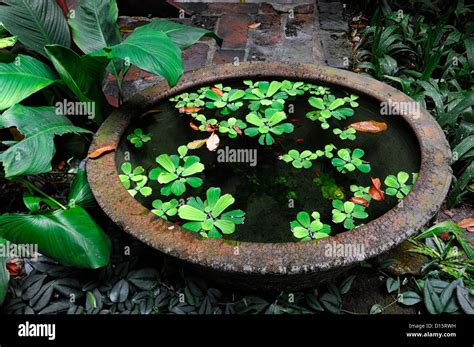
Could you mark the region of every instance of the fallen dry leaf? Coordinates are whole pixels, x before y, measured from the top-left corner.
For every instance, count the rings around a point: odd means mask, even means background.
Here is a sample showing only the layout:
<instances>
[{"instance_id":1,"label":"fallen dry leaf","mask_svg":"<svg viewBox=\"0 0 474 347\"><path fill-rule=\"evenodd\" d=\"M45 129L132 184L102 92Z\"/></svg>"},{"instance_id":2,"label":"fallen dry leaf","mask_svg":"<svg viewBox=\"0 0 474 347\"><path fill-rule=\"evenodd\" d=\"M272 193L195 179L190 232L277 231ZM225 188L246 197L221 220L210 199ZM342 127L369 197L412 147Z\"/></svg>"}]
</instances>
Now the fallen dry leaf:
<instances>
[{"instance_id":1,"label":"fallen dry leaf","mask_svg":"<svg viewBox=\"0 0 474 347\"><path fill-rule=\"evenodd\" d=\"M207 139L203 139L195 140L193 141L188 143L187 146L188 149L196 149L200 148L205 145L208 139L206 138Z\"/></svg>"},{"instance_id":2,"label":"fallen dry leaf","mask_svg":"<svg viewBox=\"0 0 474 347\"><path fill-rule=\"evenodd\" d=\"M442 233L438 236L444 241L448 241L450 237L449 233Z\"/></svg>"},{"instance_id":3,"label":"fallen dry leaf","mask_svg":"<svg viewBox=\"0 0 474 347\"><path fill-rule=\"evenodd\" d=\"M182 107L184 108L180 108L179 111L181 113L185 113L190 114L195 113L201 110L201 108L190 108Z\"/></svg>"},{"instance_id":4,"label":"fallen dry leaf","mask_svg":"<svg viewBox=\"0 0 474 347\"><path fill-rule=\"evenodd\" d=\"M452 211L448 210L444 210L443 213L447 216L451 218L455 215L454 214Z\"/></svg>"},{"instance_id":5,"label":"fallen dry leaf","mask_svg":"<svg viewBox=\"0 0 474 347\"><path fill-rule=\"evenodd\" d=\"M211 90L215 92L217 95L221 96L223 95L223 91L218 88L214 87L212 87Z\"/></svg>"},{"instance_id":6,"label":"fallen dry leaf","mask_svg":"<svg viewBox=\"0 0 474 347\"><path fill-rule=\"evenodd\" d=\"M255 29L260 27L262 25L260 24L262 23L259 22L255 23L248 25L248 28L251 29Z\"/></svg>"},{"instance_id":7,"label":"fallen dry leaf","mask_svg":"<svg viewBox=\"0 0 474 347\"><path fill-rule=\"evenodd\" d=\"M368 207L369 205L369 201L363 198L359 197L352 197L349 201L354 203L357 204L362 205Z\"/></svg>"},{"instance_id":8,"label":"fallen dry leaf","mask_svg":"<svg viewBox=\"0 0 474 347\"><path fill-rule=\"evenodd\" d=\"M465 229L469 232L474 232L474 217L469 217L458 222L457 225L461 228Z\"/></svg>"},{"instance_id":9,"label":"fallen dry leaf","mask_svg":"<svg viewBox=\"0 0 474 347\"><path fill-rule=\"evenodd\" d=\"M13 262L8 262L6 263L6 267L9 272L11 276L18 276L21 274L22 268L21 264L20 263L16 261L11 261Z\"/></svg>"},{"instance_id":10,"label":"fallen dry leaf","mask_svg":"<svg viewBox=\"0 0 474 347\"><path fill-rule=\"evenodd\" d=\"M9 130L10 134L13 136L13 140L16 141L20 141L24 139L26 137L15 127L10 127Z\"/></svg>"},{"instance_id":11,"label":"fallen dry leaf","mask_svg":"<svg viewBox=\"0 0 474 347\"><path fill-rule=\"evenodd\" d=\"M369 194L372 198L373 199L377 201L380 201L384 200L384 194L382 190L380 189L381 187L381 182L379 178L371 178L372 183L370 188L369 189Z\"/></svg>"},{"instance_id":12,"label":"fallen dry leaf","mask_svg":"<svg viewBox=\"0 0 474 347\"><path fill-rule=\"evenodd\" d=\"M220 140L219 136L215 133L212 133L210 137L207 139L206 144L206 145L209 151L215 151L219 146Z\"/></svg>"},{"instance_id":13,"label":"fallen dry leaf","mask_svg":"<svg viewBox=\"0 0 474 347\"><path fill-rule=\"evenodd\" d=\"M242 136L243 134L242 130L236 125L234 125L233 128L237 133L237 134Z\"/></svg>"},{"instance_id":14,"label":"fallen dry leaf","mask_svg":"<svg viewBox=\"0 0 474 347\"><path fill-rule=\"evenodd\" d=\"M207 123L205 127L205 130L208 132L212 132L213 134L218 127L217 125L212 125Z\"/></svg>"},{"instance_id":15,"label":"fallen dry leaf","mask_svg":"<svg viewBox=\"0 0 474 347\"><path fill-rule=\"evenodd\" d=\"M100 157L105 154L115 151L116 147L116 145L109 145L100 148L92 152L88 155L88 158L92 159L96 159Z\"/></svg>"},{"instance_id":16,"label":"fallen dry leaf","mask_svg":"<svg viewBox=\"0 0 474 347\"><path fill-rule=\"evenodd\" d=\"M371 121L364 121L353 123L348 126L348 128L352 128L359 132L371 133L375 133L382 132L386 130L387 130L387 124L383 122L379 122L370 120Z\"/></svg>"},{"instance_id":17,"label":"fallen dry leaf","mask_svg":"<svg viewBox=\"0 0 474 347\"><path fill-rule=\"evenodd\" d=\"M120 30L122 33L131 33L135 30L134 29L127 27L121 27Z\"/></svg>"},{"instance_id":18,"label":"fallen dry leaf","mask_svg":"<svg viewBox=\"0 0 474 347\"><path fill-rule=\"evenodd\" d=\"M198 131L200 130L198 126L191 121L190 120L189 125L193 130Z\"/></svg>"}]
</instances>

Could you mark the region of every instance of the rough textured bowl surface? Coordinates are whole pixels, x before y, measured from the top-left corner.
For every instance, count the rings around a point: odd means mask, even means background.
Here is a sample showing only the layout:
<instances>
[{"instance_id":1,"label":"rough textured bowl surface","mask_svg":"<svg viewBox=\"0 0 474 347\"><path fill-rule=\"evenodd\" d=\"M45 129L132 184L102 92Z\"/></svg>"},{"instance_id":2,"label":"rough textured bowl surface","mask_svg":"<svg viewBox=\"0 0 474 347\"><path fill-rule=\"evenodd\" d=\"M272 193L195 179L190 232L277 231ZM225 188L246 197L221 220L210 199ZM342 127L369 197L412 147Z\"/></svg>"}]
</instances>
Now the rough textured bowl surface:
<instances>
[{"instance_id":1,"label":"rough textured bowl surface","mask_svg":"<svg viewBox=\"0 0 474 347\"><path fill-rule=\"evenodd\" d=\"M397 206L378 218L354 230L345 232L332 237L309 242L273 243L254 243L200 238L176 225L158 218L131 196L119 181L114 151L96 159L87 161L88 178L93 192L100 206L115 223L140 240L164 253L185 261L204 276L228 285L251 290L297 290L314 286L335 276L362 261L380 255L405 240L425 224L438 210L447 193L451 179L451 153L443 132L431 115L423 109L417 114L401 115L413 130L419 143L421 155L421 165L418 178L411 192ZM367 95L381 102L414 102L411 98L382 82L350 72L327 67L310 65L291 65L273 62L253 62L238 65L221 65L198 70L185 74L176 87L170 89L166 82L155 85L138 94L109 116L95 135L90 152L105 146L117 145L130 122L161 100L187 89L231 79L248 78L283 78L326 83ZM354 245L365 251L348 256L339 256L327 251L347 246ZM401 153L393 155L411 155Z\"/></svg>"}]
</instances>

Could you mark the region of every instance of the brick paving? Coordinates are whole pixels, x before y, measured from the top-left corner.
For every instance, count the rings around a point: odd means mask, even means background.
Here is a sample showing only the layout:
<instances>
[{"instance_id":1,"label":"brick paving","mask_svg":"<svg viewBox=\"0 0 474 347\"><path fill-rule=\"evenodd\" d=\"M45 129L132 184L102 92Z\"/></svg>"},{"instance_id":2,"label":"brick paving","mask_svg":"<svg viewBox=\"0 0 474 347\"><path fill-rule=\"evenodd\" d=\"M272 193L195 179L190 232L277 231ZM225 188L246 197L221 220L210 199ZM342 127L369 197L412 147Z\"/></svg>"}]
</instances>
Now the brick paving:
<instances>
[{"instance_id":1,"label":"brick paving","mask_svg":"<svg viewBox=\"0 0 474 347\"><path fill-rule=\"evenodd\" d=\"M185 2L180 4L186 11L185 18L168 18L183 24L203 27L214 32L224 40L220 48L213 39L205 38L195 45L183 51L184 69L188 71L215 64L231 63L236 64L246 61L281 61L291 63L307 63L323 65L346 69L350 67L351 50L348 40L348 25L343 16L345 8L341 2L328 0L307 0L293 4L289 1L281 1L270 3L261 2L255 3L192 3ZM160 81L161 77L152 75L136 68L131 68L123 84L123 95L125 100L143 89ZM120 17L119 23L121 27L133 28L149 23L152 19L144 17ZM110 103L117 105L117 91L113 76L108 76L104 89ZM256 28L248 25L260 23Z\"/></svg>"}]
</instances>

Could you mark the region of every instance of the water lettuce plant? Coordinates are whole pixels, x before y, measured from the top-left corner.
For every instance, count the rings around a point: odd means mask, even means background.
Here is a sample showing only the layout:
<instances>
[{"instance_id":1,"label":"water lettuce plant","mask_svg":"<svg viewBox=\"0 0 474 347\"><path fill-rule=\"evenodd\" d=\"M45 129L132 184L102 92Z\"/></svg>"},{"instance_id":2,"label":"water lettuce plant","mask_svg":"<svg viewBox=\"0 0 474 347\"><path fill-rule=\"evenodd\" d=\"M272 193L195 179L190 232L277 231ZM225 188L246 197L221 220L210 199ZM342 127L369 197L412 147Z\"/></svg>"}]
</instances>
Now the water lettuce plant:
<instances>
[{"instance_id":1,"label":"water lettuce plant","mask_svg":"<svg viewBox=\"0 0 474 347\"><path fill-rule=\"evenodd\" d=\"M152 205L153 209L151 210L154 214L163 219L168 220L168 217L171 217L176 215L178 211L178 209L179 201L175 199L171 199L170 201L163 202L162 200L158 199L157 199L152 202Z\"/></svg>"},{"instance_id":2,"label":"water lettuce plant","mask_svg":"<svg viewBox=\"0 0 474 347\"><path fill-rule=\"evenodd\" d=\"M318 157L323 157L323 156L327 158L333 158L335 154L331 153L336 149L337 149L335 145L331 144L328 144L324 146L324 149L320 150L316 150L315 154L316 153Z\"/></svg>"},{"instance_id":3,"label":"water lettuce plant","mask_svg":"<svg viewBox=\"0 0 474 347\"><path fill-rule=\"evenodd\" d=\"M142 129L140 128L136 128L132 133L127 136L127 138L130 142L130 143L134 145L135 148L140 148L142 147L144 143L148 142L152 139L151 138L148 134L144 134Z\"/></svg>"},{"instance_id":4,"label":"water lettuce plant","mask_svg":"<svg viewBox=\"0 0 474 347\"><path fill-rule=\"evenodd\" d=\"M308 150L305 150L300 153L298 150L293 149L288 152L288 153L281 156L281 160L285 161L285 162L289 163L291 162L293 166L294 167L298 169L303 168L308 169L312 167L312 160L314 160L318 158L317 154L312 152Z\"/></svg>"},{"instance_id":5,"label":"water lettuce plant","mask_svg":"<svg viewBox=\"0 0 474 347\"><path fill-rule=\"evenodd\" d=\"M285 101L288 97L287 93L280 91L282 87L282 83L277 81L268 82L266 81L260 81L253 84L252 88L248 88L245 92L245 99L250 101L248 108L252 111L258 111L262 107L270 107L277 110L283 110Z\"/></svg>"},{"instance_id":6,"label":"water lettuce plant","mask_svg":"<svg viewBox=\"0 0 474 347\"><path fill-rule=\"evenodd\" d=\"M308 112L306 115L307 118L321 122L321 127L324 129L328 129L330 126L328 122L329 118L334 118L338 120L342 120L347 118L353 116L354 112L352 108L343 107L348 101L344 98L337 98L333 95L326 95L321 98L319 97L310 97L308 100L309 104L317 110Z\"/></svg>"},{"instance_id":7,"label":"water lettuce plant","mask_svg":"<svg viewBox=\"0 0 474 347\"><path fill-rule=\"evenodd\" d=\"M365 219L369 216L365 211L365 206L357 204L349 201L333 200L332 221L337 224L342 223L346 229L350 230L356 228L355 219Z\"/></svg>"},{"instance_id":8,"label":"water lettuce plant","mask_svg":"<svg viewBox=\"0 0 474 347\"><path fill-rule=\"evenodd\" d=\"M411 175L403 171L399 171L397 175L390 175L385 178L384 183L387 187L384 192L388 195L394 196L400 199L404 198L409 193L413 186L414 182L416 179L416 174L413 175L413 180L411 183L407 183Z\"/></svg>"},{"instance_id":9,"label":"water lettuce plant","mask_svg":"<svg viewBox=\"0 0 474 347\"><path fill-rule=\"evenodd\" d=\"M370 172L371 168L369 163L361 159L365 153L361 148L357 148L352 151L346 148L338 150L337 155L338 157L332 159L331 163L339 172L344 173L355 171L357 169L362 172L366 173Z\"/></svg>"},{"instance_id":10,"label":"water lettuce plant","mask_svg":"<svg viewBox=\"0 0 474 347\"><path fill-rule=\"evenodd\" d=\"M243 121L239 119L232 117L225 120L224 120L219 123L218 130L221 133L226 134L230 138L235 138L239 135L241 135L243 130L247 127L247 124Z\"/></svg>"},{"instance_id":11,"label":"water lettuce plant","mask_svg":"<svg viewBox=\"0 0 474 347\"><path fill-rule=\"evenodd\" d=\"M189 198L186 204L182 206L178 209L178 214L180 218L190 221L183 224L183 228L199 233L202 237L217 238L221 238L225 235L231 234L235 232L235 226L244 222L245 214L242 210L232 210L227 212L223 212L234 203L235 199L232 195L228 194L221 195L221 188L213 187L207 190L206 195L206 200L196 197Z\"/></svg>"},{"instance_id":12,"label":"water lettuce plant","mask_svg":"<svg viewBox=\"0 0 474 347\"><path fill-rule=\"evenodd\" d=\"M333 130L333 134L337 135L341 140L355 140L356 138L356 130L352 128L343 129L335 128Z\"/></svg>"},{"instance_id":13,"label":"water lettuce plant","mask_svg":"<svg viewBox=\"0 0 474 347\"><path fill-rule=\"evenodd\" d=\"M310 217L309 213L303 211L298 213L296 219L290 223L291 230L294 236L301 241L306 241L328 237L331 231L331 227L328 225L321 222L319 212L313 212Z\"/></svg>"},{"instance_id":14,"label":"water lettuce plant","mask_svg":"<svg viewBox=\"0 0 474 347\"><path fill-rule=\"evenodd\" d=\"M146 172L142 166L138 166L132 169L132 163L126 162L121 165L121 172L122 172L119 176L120 181L132 196L134 196L138 193L146 197L152 195L152 188L146 186L148 179L146 175L142 174Z\"/></svg>"},{"instance_id":15,"label":"water lettuce plant","mask_svg":"<svg viewBox=\"0 0 474 347\"><path fill-rule=\"evenodd\" d=\"M293 97L294 96L303 95L305 91L304 91L303 87L305 86L304 82L292 82L287 80L283 80L285 81L282 81L281 90L282 91Z\"/></svg>"},{"instance_id":16,"label":"water lettuce plant","mask_svg":"<svg viewBox=\"0 0 474 347\"><path fill-rule=\"evenodd\" d=\"M251 112L246 117L246 121L254 126L245 129L245 135L252 137L259 135L258 143L262 145L272 145L275 141L273 135L281 135L284 133L289 133L293 132L294 128L293 124L289 123L280 123L287 118L284 112L273 108L267 108L263 115L259 112Z\"/></svg>"},{"instance_id":17,"label":"water lettuce plant","mask_svg":"<svg viewBox=\"0 0 474 347\"><path fill-rule=\"evenodd\" d=\"M224 87L221 85L217 85L213 88L207 89L204 94L205 97L211 101L206 102L205 105L207 108L212 109L216 108L219 109L221 115L228 115L232 112L236 111L243 106L242 100L246 93L242 90L236 89L232 89L229 87Z\"/></svg>"},{"instance_id":18,"label":"water lettuce plant","mask_svg":"<svg viewBox=\"0 0 474 347\"><path fill-rule=\"evenodd\" d=\"M175 107L179 109L180 108L200 108L204 106L205 104L204 97L204 93L195 92L193 93L185 93L179 94L169 99L170 101L175 102Z\"/></svg>"},{"instance_id":19,"label":"water lettuce plant","mask_svg":"<svg viewBox=\"0 0 474 347\"><path fill-rule=\"evenodd\" d=\"M156 160L160 167L153 168L149 173L149 178L152 180L156 180L163 185L160 191L162 195L167 196L173 194L180 197L186 190L186 185L196 188L202 186L203 180L199 177L193 177L191 176L204 170L204 165L200 162L200 158L196 156L187 156L188 149L185 145L178 148L178 155L174 155L162 154L157 157Z\"/></svg>"}]
</instances>

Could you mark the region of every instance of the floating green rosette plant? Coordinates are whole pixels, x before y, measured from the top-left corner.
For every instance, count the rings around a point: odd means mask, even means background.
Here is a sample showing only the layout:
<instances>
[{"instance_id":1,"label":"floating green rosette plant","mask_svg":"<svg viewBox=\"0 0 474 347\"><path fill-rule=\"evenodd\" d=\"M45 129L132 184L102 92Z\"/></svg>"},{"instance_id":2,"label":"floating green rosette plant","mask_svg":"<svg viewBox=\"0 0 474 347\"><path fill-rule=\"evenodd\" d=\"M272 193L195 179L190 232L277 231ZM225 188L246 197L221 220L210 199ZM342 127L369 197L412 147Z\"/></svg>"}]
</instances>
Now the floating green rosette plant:
<instances>
[{"instance_id":1,"label":"floating green rosette plant","mask_svg":"<svg viewBox=\"0 0 474 347\"><path fill-rule=\"evenodd\" d=\"M121 182L131 195L134 196L138 193L146 197L152 195L152 188L146 186L148 180L147 176L143 175L145 171L142 166L138 166L133 169L131 163L126 162L121 165L122 174L118 175Z\"/></svg>"},{"instance_id":2,"label":"floating green rosette plant","mask_svg":"<svg viewBox=\"0 0 474 347\"><path fill-rule=\"evenodd\" d=\"M365 219L369 216L365 211L365 206L361 205L348 201L344 202L340 200L334 200L333 202L332 219L335 224L343 223L344 227L345 228L350 230L356 227L355 223L355 219Z\"/></svg>"},{"instance_id":3,"label":"floating green rosette plant","mask_svg":"<svg viewBox=\"0 0 474 347\"><path fill-rule=\"evenodd\" d=\"M248 127L245 131L245 135L252 137L259 135L258 143L262 145L272 145L275 141L273 135L281 135L284 133L292 133L295 127L290 123L280 123L287 118L284 112L271 108L267 108L263 115L259 112L252 112L246 116L246 121L254 126L252 127Z\"/></svg>"},{"instance_id":4,"label":"floating green rosette plant","mask_svg":"<svg viewBox=\"0 0 474 347\"><path fill-rule=\"evenodd\" d=\"M180 197L186 190L186 185L196 188L202 186L203 180L199 177L193 177L191 176L204 170L204 165L200 162L200 158L196 156L186 156L188 149L186 146L179 146L178 151L179 155L172 155L162 154L157 157L156 161L160 166L151 170L148 177L152 180L156 180L163 185L160 191L162 195L167 196L173 194Z\"/></svg>"},{"instance_id":5,"label":"floating green rosette plant","mask_svg":"<svg viewBox=\"0 0 474 347\"><path fill-rule=\"evenodd\" d=\"M231 234L235 232L235 226L244 222L245 214L242 210L235 210L223 212L236 201L230 194L225 194L221 196L221 188L212 187L207 190L205 201L198 197L191 197L185 205L181 206L178 210L179 217L190 222L183 224L184 228L198 233L202 236L212 238L221 238L225 235Z\"/></svg>"},{"instance_id":6,"label":"floating green rosette plant","mask_svg":"<svg viewBox=\"0 0 474 347\"><path fill-rule=\"evenodd\" d=\"M357 169L362 172L366 173L370 172L371 168L369 164L365 161L361 159L365 153L361 148L357 148L352 151L346 148L347 149L340 149L337 153L338 157L332 159L331 163L339 172L344 173L355 171Z\"/></svg>"},{"instance_id":7,"label":"floating green rosette plant","mask_svg":"<svg viewBox=\"0 0 474 347\"><path fill-rule=\"evenodd\" d=\"M127 137L131 144L133 144L135 148L140 148L142 147L144 143L148 142L152 139L151 138L148 134L144 134L142 129L138 128L137 128L130 134Z\"/></svg>"},{"instance_id":8,"label":"floating green rosette plant","mask_svg":"<svg viewBox=\"0 0 474 347\"><path fill-rule=\"evenodd\" d=\"M306 241L328 237L331 231L331 227L328 225L321 222L319 212L313 212L310 217L309 213L303 211L298 213L295 221L291 221L290 225L293 235L301 241Z\"/></svg>"}]
</instances>

